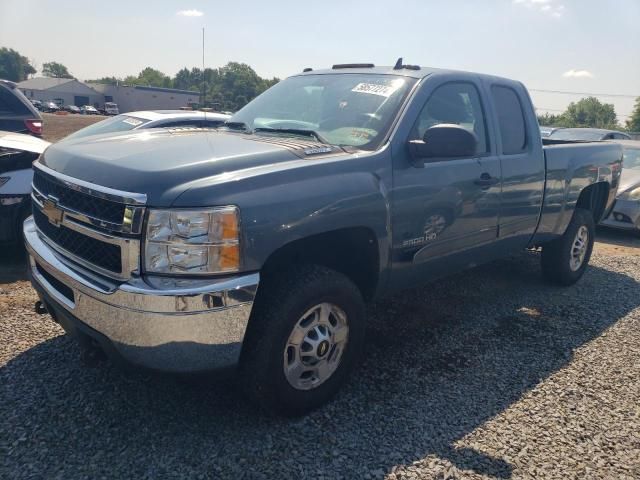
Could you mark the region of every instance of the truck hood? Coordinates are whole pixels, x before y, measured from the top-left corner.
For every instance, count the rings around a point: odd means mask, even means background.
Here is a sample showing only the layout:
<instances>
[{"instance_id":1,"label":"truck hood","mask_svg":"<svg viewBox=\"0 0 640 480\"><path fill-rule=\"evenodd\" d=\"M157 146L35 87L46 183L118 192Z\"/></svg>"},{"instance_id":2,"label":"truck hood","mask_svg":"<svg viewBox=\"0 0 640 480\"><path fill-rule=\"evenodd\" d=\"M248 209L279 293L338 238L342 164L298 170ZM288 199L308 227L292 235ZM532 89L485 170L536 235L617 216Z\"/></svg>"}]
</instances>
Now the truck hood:
<instances>
[{"instance_id":1,"label":"truck hood","mask_svg":"<svg viewBox=\"0 0 640 480\"><path fill-rule=\"evenodd\" d=\"M314 149L328 149L327 145L319 145L308 139L255 135L219 131L150 129L118 135L104 135L65 140L50 146L40 158L40 162L50 168L65 175L99 185L123 191L146 194L150 206L168 206L196 180L255 167L261 167L299 160L307 155L311 157L316 153ZM344 152L337 147L331 147L330 155Z\"/></svg>"}]
</instances>

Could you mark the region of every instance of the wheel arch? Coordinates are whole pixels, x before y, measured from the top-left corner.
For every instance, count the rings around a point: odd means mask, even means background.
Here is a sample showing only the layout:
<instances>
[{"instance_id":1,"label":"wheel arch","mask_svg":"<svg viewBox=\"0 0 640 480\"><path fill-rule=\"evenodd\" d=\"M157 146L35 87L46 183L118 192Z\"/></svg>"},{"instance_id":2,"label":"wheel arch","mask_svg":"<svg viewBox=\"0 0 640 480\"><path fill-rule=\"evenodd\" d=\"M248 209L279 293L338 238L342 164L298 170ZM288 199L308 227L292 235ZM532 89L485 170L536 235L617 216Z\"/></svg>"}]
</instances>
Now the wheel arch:
<instances>
[{"instance_id":1,"label":"wheel arch","mask_svg":"<svg viewBox=\"0 0 640 480\"><path fill-rule=\"evenodd\" d=\"M270 277L277 275L291 266L298 264L317 264L339 272L345 275L357 286L365 300L370 300L374 297L377 290L380 276L380 257L378 241L374 231L367 227L348 227L312 235L307 237L291 241L274 251L266 260L261 270L262 281L269 281Z\"/></svg>"}]
</instances>

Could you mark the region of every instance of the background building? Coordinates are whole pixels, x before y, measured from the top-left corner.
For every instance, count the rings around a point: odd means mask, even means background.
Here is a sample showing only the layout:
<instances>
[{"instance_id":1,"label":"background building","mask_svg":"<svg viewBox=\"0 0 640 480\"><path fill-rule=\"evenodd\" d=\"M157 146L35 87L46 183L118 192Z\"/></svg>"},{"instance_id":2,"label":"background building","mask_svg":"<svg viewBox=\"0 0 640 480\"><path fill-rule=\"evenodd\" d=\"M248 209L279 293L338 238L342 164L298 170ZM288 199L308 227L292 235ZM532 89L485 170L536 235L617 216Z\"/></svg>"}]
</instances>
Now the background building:
<instances>
[{"instance_id":1,"label":"background building","mask_svg":"<svg viewBox=\"0 0 640 480\"><path fill-rule=\"evenodd\" d=\"M200 93L196 91L191 91L157 87L141 86L95 84L89 84L90 86L104 96L103 102L117 102L120 113L132 111L162 109L178 109L181 107L186 107L193 103L199 103Z\"/></svg>"},{"instance_id":2,"label":"background building","mask_svg":"<svg viewBox=\"0 0 640 480\"><path fill-rule=\"evenodd\" d=\"M18 87L28 98L43 101L53 101L61 105L75 105L80 106L97 104L101 107L104 102L104 98L103 94L95 90L82 82L74 79L58 78L41 77L26 80L18 83Z\"/></svg>"},{"instance_id":3,"label":"background building","mask_svg":"<svg viewBox=\"0 0 640 480\"><path fill-rule=\"evenodd\" d=\"M28 98L44 101L54 101L61 105L92 105L98 108L102 108L105 102L113 102L117 104L121 113L139 110L166 109L176 109L189 106L193 103L199 103L200 97L199 92L166 88L142 86L112 85L93 83L86 83L73 79L41 77L26 80L18 83L18 87Z\"/></svg>"}]
</instances>

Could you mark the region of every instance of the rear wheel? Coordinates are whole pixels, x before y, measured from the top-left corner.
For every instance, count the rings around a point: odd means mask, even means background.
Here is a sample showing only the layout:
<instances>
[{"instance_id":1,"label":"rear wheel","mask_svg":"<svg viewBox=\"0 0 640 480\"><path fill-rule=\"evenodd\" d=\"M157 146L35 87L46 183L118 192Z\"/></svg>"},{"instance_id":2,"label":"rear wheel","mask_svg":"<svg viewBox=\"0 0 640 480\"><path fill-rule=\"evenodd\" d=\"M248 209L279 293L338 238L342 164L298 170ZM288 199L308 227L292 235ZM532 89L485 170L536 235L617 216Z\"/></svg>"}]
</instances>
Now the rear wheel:
<instances>
[{"instance_id":1,"label":"rear wheel","mask_svg":"<svg viewBox=\"0 0 640 480\"><path fill-rule=\"evenodd\" d=\"M364 336L364 302L358 288L344 275L323 267L310 265L283 272L277 277L265 279L257 298L243 349L240 377L244 389L254 401L268 410L287 415L300 415L320 406L328 401L339 389L356 363L362 347Z\"/></svg>"},{"instance_id":2,"label":"rear wheel","mask_svg":"<svg viewBox=\"0 0 640 480\"><path fill-rule=\"evenodd\" d=\"M547 280L553 283L567 286L575 283L581 278L587 267L592 251L595 238L595 224L591 211L583 209L576 209L569 225L563 236L543 246L541 261L543 274Z\"/></svg>"}]
</instances>

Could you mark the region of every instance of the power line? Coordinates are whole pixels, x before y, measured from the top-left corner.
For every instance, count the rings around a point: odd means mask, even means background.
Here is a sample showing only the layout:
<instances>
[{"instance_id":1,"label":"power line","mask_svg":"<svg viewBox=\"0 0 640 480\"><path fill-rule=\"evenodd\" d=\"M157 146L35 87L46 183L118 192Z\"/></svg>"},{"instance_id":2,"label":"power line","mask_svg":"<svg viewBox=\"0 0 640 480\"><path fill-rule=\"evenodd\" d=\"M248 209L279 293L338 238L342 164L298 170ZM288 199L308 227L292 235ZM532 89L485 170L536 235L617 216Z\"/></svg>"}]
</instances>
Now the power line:
<instances>
[{"instance_id":1,"label":"power line","mask_svg":"<svg viewBox=\"0 0 640 480\"><path fill-rule=\"evenodd\" d=\"M601 93L578 92L564 91L551 90L539 89L529 89L530 91L537 92L557 94L572 95L579 95L608 97L629 98L633 99L640 97L640 95L621 94Z\"/></svg>"}]
</instances>

